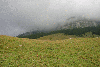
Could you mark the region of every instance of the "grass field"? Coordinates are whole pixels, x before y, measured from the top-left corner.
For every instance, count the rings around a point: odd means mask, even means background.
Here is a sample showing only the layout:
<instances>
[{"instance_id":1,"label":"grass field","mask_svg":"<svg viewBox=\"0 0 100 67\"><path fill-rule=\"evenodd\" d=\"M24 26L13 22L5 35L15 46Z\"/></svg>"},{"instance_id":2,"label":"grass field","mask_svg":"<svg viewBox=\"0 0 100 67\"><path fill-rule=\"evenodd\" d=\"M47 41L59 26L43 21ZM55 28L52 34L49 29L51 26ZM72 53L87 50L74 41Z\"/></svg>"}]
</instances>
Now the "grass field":
<instances>
[{"instance_id":1,"label":"grass field","mask_svg":"<svg viewBox=\"0 0 100 67\"><path fill-rule=\"evenodd\" d=\"M70 35L66 36L65 37L62 33L61 36L60 34L56 36L52 35L46 36L36 39L20 38L8 36L2 35L0 35L0 67L100 67L100 37L98 38L78 38ZM59 39L59 37L61 37L61 39ZM58 37L58 40L57 38Z\"/></svg>"}]
</instances>

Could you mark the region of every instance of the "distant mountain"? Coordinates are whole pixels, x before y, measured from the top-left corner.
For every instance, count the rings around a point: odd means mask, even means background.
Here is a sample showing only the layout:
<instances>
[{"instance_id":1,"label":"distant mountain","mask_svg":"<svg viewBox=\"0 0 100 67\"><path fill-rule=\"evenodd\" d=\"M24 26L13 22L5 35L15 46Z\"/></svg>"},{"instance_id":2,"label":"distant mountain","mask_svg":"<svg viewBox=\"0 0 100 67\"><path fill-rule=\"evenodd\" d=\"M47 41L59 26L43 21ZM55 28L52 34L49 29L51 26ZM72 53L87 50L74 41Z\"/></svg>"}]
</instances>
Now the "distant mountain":
<instances>
[{"instance_id":1,"label":"distant mountain","mask_svg":"<svg viewBox=\"0 0 100 67\"><path fill-rule=\"evenodd\" d=\"M86 20L80 20L67 23L65 25L57 27L56 29L58 30L63 29L68 29L79 28L90 27L95 26L95 27L99 25L100 25L100 21L94 21L88 20L84 19Z\"/></svg>"},{"instance_id":2,"label":"distant mountain","mask_svg":"<svg viewBox=\"0 0 100 67\"><path fill-rule=\"evenodd\" d=\"M68 23L68 22L62 26L58 25L54 30L50 30L53 31L59 30L66 29L64 30L69 29L80 28L91 27L95 27L99 25L100 25L100 21L95 21L91 20L93 21L85 19L83 20L79 20L73 21ZM17 36L24 36L34 34L41 33L41 31L43 35L43 32L46 33L48 33L48 31L42 31L44 30L40 31L36 30L38 31L25 32L27 33L20 34ZM72 18L68 18L68 20L75 18L74 19L76 18L74 17L70 17Z\"/></svg>"}]
</instances>

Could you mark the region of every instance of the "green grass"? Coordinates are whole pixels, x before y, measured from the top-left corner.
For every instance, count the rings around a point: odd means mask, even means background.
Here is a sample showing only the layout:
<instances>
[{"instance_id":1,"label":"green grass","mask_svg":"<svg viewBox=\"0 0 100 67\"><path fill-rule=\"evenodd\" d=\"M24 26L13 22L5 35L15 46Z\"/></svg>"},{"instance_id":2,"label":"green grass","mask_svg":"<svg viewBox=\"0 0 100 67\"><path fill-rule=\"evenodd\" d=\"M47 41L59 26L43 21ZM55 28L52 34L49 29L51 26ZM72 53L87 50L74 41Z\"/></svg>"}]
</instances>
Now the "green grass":
<instances>
[{"instance_id":1,"label":"green grass","mask_svg":"<svg viewBox=\"0 0 100 67\"><path fill-rule=\"evenodd\" d=\"M0 67L31 67L73 67L99 67L100 65L100 37L98 38L77 38L70 36L72 35L66 36L62 35L64 34L59 34L58 38L57 40L57 36L51 35L49 35L49 36L36 39L21 38L13 37L2 35L0 35ZM60 39L59 40L59 35L62 38ZM73 39L68 39L71 37ZM55 36L56 39L54 39ZM52 38L50 38L51 36ZM47 37L47 41L46 39Z\"/></svg>"},{"instance_id":2,"label":"green grass","mask_svg":"<svg viewBox=\"0 0 100 67\"><path fill-rule=\"evenodd\" d=\"M50 40L54 41L57 40L62 40L72 38L77 38L77 36L75 35L64 35L64 33L59 33L55 34L51 34L53 35L44 36L36 39L39 40Z\"/></svg>"}]
</instances>

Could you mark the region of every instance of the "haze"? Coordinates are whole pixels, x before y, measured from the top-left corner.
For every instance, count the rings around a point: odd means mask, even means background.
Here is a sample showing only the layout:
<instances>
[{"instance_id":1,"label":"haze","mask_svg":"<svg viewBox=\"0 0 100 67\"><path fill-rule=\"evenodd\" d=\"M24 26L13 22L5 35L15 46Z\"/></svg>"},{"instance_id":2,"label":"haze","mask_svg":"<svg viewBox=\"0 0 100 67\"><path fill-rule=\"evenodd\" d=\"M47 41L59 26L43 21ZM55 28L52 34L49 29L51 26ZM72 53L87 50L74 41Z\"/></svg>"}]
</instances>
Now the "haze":
<instances>
[{"instance_id":1,"label":"haze","mask_svg":"<svg viewBox=\"0 0 100 67\"><path fill-rule=\"evenodd\" d=\"M82 19L87 18L87 19L100 21L100 0L0 0L0 35L17 36L19 34L20 34L31 31L40 30L53 30L59 25L57 24L62 25L63 25L69 22L74 21L80 19ZM76 19L71 20L67 20L72 17L75 17Z\"/></svg>"}]
</instances>

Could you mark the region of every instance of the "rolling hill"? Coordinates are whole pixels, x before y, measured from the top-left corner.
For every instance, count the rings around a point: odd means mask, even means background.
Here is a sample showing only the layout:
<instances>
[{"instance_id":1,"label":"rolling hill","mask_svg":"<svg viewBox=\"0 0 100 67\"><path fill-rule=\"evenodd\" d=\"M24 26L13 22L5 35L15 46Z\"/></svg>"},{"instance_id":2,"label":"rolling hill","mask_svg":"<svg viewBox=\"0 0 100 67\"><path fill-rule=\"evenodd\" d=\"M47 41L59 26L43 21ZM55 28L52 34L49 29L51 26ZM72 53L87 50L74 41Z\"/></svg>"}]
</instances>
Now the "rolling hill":
<instances>
[{"instance_id":1,"label":"rolling hill","mask_svg":"<svg viewBox=\"0 0 100 67\"><path fill-rule=\"evenodd\" d=\"M64 66L69 67L73 66L76 67L99 67L100 65L100 37L90 38L75 38L72 36L68 35L66 36L60 33L58 34L54 34L42 37L37 39L21 38L8 36L4 35L0 35L0 67L20 67L18 66L25 67L62 67L60 66L66 67ZM49 39L50 37L57 38L57 36L60 37L58 36L62 37L61 39L53 40L52 38L51 40ZM64 39L63 37L65 37ZM71 38L68 38L69 37Z\"/></svg>"}]
</instances>

